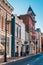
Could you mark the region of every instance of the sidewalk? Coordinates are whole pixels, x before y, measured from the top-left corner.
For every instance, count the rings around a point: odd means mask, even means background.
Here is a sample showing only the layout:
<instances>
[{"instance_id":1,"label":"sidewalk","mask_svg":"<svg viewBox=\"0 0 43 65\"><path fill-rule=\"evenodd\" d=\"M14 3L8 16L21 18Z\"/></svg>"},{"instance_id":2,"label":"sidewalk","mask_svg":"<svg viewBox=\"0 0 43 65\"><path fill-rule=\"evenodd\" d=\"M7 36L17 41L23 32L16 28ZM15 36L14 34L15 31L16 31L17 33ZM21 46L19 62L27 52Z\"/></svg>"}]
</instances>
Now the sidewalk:
<instances>
[{"instance_id":1,"label":"sidewalk","mask_svg":"<svg viewBox=\"0 0 43 65\"><path fill-rule=\"evenodd\" d=\"M4 58L3 55L0 59L0 65L2 65L6 64L10 62L16 61L22 59L33 56L33 54L30 54L32 55L28 55L23 57L12 57L14 58L10 57L12 58L7 58L7 62L4 62Z\"/></svg>"}]
</instances>

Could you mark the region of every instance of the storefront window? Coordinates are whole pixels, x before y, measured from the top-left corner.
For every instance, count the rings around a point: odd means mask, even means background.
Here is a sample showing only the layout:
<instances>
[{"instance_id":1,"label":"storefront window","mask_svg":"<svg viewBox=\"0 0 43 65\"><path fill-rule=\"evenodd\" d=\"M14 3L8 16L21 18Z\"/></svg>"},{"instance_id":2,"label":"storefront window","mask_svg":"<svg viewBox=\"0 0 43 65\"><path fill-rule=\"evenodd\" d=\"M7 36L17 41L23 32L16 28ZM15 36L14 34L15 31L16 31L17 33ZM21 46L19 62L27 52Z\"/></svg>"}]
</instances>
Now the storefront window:
<instances>
[{"instance_id":1,"label":"storefront window","mask_svg":"<svg viewBox=\"0 0 43 65\"><path fill-rule=\"evenodd\" d=\"M1 43L4 47L5 43L5 36L1 36ZM9 37L7 37L7 45L6 43L7 47L6 45L7 51L8 54L9 52Z\"/></svg>"}]
</instances>

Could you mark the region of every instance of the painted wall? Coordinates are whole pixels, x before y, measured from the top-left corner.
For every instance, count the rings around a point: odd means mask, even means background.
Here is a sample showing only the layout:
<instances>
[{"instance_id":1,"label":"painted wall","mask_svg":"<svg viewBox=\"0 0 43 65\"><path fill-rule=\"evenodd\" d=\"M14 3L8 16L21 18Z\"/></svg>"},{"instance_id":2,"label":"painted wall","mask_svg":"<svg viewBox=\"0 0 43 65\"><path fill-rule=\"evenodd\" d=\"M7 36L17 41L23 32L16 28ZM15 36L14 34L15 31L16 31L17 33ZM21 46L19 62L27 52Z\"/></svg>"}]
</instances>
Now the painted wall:
<instances>
[{"instance_id":1,"label":"painted wall","mask_svg":"<svg viewBox=\"0 0 43 65\"><path fill-rule=\"evenodd\" d=\"M23 20L19 19L16 14L15 16L15 28L17 23L18 27L19 25L21 29L21 38L17 38L15 35L15 52L17 52L17 47L18 45L18 49L19 57L21 52L22 46L24 44L25 40L25 23L24 25ZM16 27L15 30L16 31ZM14 33L16 34L16 32ZM17 42L18 42L18 43L17 44ZM23 50L24 52L24 49Z\"/></svg>"}]
</instances>

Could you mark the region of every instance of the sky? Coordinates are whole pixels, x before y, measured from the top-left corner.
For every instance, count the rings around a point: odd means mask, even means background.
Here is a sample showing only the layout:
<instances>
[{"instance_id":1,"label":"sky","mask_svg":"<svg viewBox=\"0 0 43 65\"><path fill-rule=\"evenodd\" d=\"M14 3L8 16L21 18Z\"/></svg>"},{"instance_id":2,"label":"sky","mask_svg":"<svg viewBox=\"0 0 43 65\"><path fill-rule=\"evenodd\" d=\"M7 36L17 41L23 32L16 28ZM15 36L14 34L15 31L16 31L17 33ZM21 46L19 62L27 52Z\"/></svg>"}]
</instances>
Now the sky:
<instances>
[{"instance_id":1,"label":"sky","mask_svg":"<svg viewBox=\"0 0 43 65\"><path fill-rule=\"evenodd\" d=\"M13 14L22 15L22 14L26 14L29 7L30 6L31 6L33 10L36 15L36 23L35 27L38 28L40 28L42 33L43 33L43 0L8 0L8 1L14 8Z\"/></svg>"}]
</instances>

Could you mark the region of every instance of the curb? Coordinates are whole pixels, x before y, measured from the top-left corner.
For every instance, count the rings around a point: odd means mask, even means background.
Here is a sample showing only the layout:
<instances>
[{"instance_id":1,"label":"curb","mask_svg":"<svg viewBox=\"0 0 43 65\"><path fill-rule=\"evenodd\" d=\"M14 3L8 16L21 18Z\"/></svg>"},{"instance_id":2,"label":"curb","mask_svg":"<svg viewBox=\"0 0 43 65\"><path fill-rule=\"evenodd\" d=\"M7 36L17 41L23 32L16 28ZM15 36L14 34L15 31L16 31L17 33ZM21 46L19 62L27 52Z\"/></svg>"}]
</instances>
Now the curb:
<instances>
[{"instance_id":1,"label":"curb","mask_svg":"<svg viewBox=\"0 0 43 65\"><path fill-rule=\"evenodd\" d=\"M40 55L38 54L34 54L36 55L25 56L27 57L22 57L18 59L15 60L15 59L8 61L9 62L0 63L0 65L4 65L8 63L13 62L24 59L29 57L33 57L37 55Z\"/></svg>"}]
</instances>

